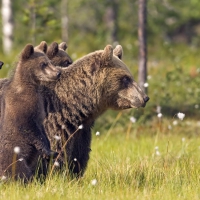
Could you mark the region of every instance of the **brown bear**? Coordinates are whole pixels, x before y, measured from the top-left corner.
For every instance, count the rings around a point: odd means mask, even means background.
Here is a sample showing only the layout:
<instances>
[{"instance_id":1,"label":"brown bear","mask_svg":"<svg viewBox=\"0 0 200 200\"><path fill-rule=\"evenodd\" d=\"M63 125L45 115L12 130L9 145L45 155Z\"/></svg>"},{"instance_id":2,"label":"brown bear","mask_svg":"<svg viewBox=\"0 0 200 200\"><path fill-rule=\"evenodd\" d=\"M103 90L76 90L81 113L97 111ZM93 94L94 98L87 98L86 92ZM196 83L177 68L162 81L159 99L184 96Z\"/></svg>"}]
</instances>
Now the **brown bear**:
<instances>
[{"instance_id":1,"label":"brown bear","mask_svg":"<svg viewBox=\"0 0 200 200\"><path fill-rule=\"evenodd\" d=\"M95 51L81 58L68 67L69 68L62 69L61 77L55 84L51 83L47 86L43 87L41 92L45 100L46 110L48 114L44 121L45 130L50 140L52 149L60 152L64 146L65 147L62 156L66 156L68 168L72 175L79 176L83 175L88 162L91 143L91 129L96 119L108 109L120 110L124 109L144 107L149 98L138 86L126 65L121 61L123 48L119 45L113 50L112 46L107 45L104 50Z\"/></svg>"},{"instance_id":2,"label":"brown bear","mask_svg":"<svg viewBox=\"0 0 200 200\"><path fill-rule=\"evenodd\" d=\"M31 180L37 171L38 163L40 157L47 159L53 154L50 149L50 144L43 127L43 121L45 114L42 97L39 91L40 84L44 82L54 82L60 77L60 70L54 67L44 52L39 50L35 50L32 45L28 44L21 53L20 58L12 77L7 82L3 87L3 91L1 103L0 142L0 176L13 177L13 179L23 179L25 182ZM46 50L48 45L44 45L45 46ZM17 152L13 151L17 148ZM41 172L45 174L47 172Z\"/></svg>"}]
</instances>

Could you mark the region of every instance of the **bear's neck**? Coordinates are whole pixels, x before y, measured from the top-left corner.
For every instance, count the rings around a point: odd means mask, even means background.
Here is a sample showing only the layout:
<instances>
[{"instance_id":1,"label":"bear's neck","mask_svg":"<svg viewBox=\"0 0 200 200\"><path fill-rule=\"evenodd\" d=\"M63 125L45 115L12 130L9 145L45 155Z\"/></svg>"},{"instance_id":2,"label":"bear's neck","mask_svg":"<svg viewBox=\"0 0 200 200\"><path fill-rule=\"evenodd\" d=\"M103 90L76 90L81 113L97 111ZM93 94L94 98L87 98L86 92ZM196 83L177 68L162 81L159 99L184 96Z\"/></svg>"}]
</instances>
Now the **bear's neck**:
<instances>
[{"instance_id":1,"label":"bear's neck","mask_svg":"<svg viewBox=\"0 0 200 200\"><path fill-rule=\"evenodd\" d=\"M106 109L106 105L104 105L106 102L102 100L102 91L100 91L101 87L99 87L100 81L98 82L96 77L89 72L86 68L78 66L73 66L68 70L64 70L61 76L59 81L58 81L54 90L59 99L61 104L60 107L63 110L61 111L66 113L65 119L69 114L71 119L77 122L75 124L79 123L80 124L84 123L89 124L94 122L96 118L102 114Z\"/></svg>"}]
</instances>

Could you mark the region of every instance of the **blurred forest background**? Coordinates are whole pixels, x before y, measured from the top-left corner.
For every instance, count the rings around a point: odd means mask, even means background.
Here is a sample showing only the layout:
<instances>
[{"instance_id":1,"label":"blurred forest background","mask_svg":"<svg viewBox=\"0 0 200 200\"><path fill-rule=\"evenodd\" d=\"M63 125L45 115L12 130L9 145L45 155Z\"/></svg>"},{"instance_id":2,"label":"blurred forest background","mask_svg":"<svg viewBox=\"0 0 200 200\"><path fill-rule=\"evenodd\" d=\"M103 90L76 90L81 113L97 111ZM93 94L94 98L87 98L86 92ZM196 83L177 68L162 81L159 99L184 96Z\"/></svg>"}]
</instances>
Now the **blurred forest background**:
<instances>
[{"instance_id":1,"label":"blurred forest background","mask_svg":"<svg viewBox=\"0 0 200 200\"><path fill-rule=\"evenodd\" d=\"M5 77L25 44L30 43L37 46L43 39L49 44L54 41L58 42L66 41L68 45L67 52L74 60L94 50L102 49L108 44L116 45L121 44L124 50L124 61L133 73L136 80L138 79L138 0L78 0L60 0L62 1L50 0L43 1L37 0L19 0L15 1L9 0L12 5L12 12L10 21L13 26L13 33L9 37L12 42L11 50L3 48L3 34L0 35L0 58L5 64L1 70L0 77ZM183 0L179 1L167 0L152 0L147 2L147 18L148 70L148 92L151 99L149 102L142 120L146 119L152 116L152 111L156 114L156 107L161 106L162 112L171 116L180 111L184 112L191 117L195 117L199 110L200 94L200 81L199 77L200 67L200 58L199 54L200 40L200 2L197 0ZM1 5L0 32L3 33L3 2L8 0L2 0ZM135 111L134 116L141 116L141 111Z\"/></svg>"}]
</instances>

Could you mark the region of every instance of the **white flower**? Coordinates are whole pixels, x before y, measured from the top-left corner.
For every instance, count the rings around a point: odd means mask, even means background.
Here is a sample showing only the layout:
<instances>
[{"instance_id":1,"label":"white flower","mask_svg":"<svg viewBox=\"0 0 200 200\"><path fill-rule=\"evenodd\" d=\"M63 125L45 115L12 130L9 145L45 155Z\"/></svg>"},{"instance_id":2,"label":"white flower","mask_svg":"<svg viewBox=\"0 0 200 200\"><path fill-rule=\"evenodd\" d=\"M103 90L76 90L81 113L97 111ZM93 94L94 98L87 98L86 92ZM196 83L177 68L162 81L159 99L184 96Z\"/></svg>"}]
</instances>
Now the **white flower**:
<instances>
[{"instance_id":1,"label":"white flower","mask_svg":"<svg viewBox=\"0 0 200 200\"><path fill-rule=\"evenodd\" d=\"M74 158L75 163L77 160L77 158Z\"/></svg>"},{"instance_id":2,"label":"white flower","mask_svg":"<svg viewBox=\"0 0 200 200\"><path fill-rule=\"evenodd\" d=\"M175 120L173 122L174 127L175 126L179 123Z\"/></svg>"},{"instance_id":3,"label":"white flower","mask_svg":"<svg viewBox=\"0 0 200 200\"><path fill-rule=\"evenodd\" d=\"M21 161L20 162L24 160L25 159L21 158L17 160Z\"/></svg>"},{"instance_id":4,"label":"white flower","mask_svg":"<svg viewBox=\"0 0 200 200\"><path fill-rule=\"evenodd\" d=\"M99 136L100 134L100 132L98 130L96 133L96 136Z\"/></svg>"},{"instance_id":5,"label":"white flower","mask_svg":"<svg viewBox=\"0 0 200 200\"><path fill-rule=\"evenodd\" d=\"M168 129L171 130L172 128L172 126L170 125L168 125Z\"/></svg>"},{"instance_id":6,"label":"white flower","mask_svg":"<svg viewBox=\"0 0 200 200\"><path fill-rule=\"evenodd\" d=\"M136 118L132 116L131 118L130 116L130 120L133 124L134 123L136 122Z\"/></svg>"},{"instance_id":7,"label":"white flower","mask_svg":"<svg viewBox=\"0 0 200 200\"><path fill-rule=\"evenodd\" d=\"M83 125L79 125L78 129L83 129Z\"/></svg>"},{"instance_id":8,"label":"white flower","mask_svg":"<svg viewBox=\"0 0 200 200\"><path fill-rule=\"evenodd\" d=\"M180 113L180 111L177 115L177 116L180 120L184 120L182 119L186 116L185 115L184 113Z\"/></svg>"},{"instance_id":9,"label":"white flower","mask_svg":"<svg viewBox=\"0 0 200 200\"><path fill-rule=\"evenodd\" d=\"M92 185L96 185L97 184L97 180L95 179L94 178L91 182Z\"/></svg>"},{"instance_id":10,"label":"white flower","mask_svg":"<svg viewBox=\"0 0 200 200\"><path fill-rule=\"evenodd\" d=\"M160 155L159 148L157 145L155 148L155 153L158 157Z\"/></svg>"},{"instance_id":11,"label":"white flower","mask_svg":"<svg viewBox=\"0 0 200 200\"><path fill-rule=\"evenodd\" d=\"M60 165L58 161L55 161L54 164L56 167L59 167Z\"/></svg>"},{"instance_id":12,"label":"white flower","mask_svg":"<svg viewBox=\"0 0 200 200\"><path fill-rule=\"evenodd\" d=\"M14 146L14 152L17 154L21 153L20 152L20 147L16 146L15 148Z\"/></svg>"},{"instance_id":13,"label":"white flower","mask_svg":"<svg viewBox=\"0 0 200 200\"><path fill-rule=\"evenodd\" d=\"M197 103L194 107L196 108L194 109L198 109L199 107L199 105Z\"/></svg>"},{"instance_id":14,"label":"white flower","mask_svg":"<svg viewBox=\"0 0 200 200\"><path fill-rule=\"evenodd\" d=\"M2 182L3 181L7 179L7 177L3 175L1 178Z\"/></svg>"},{"instance_id":15,"label":"white flower","mask_svg":"<svg viewBox=\"0 0 200 200\"><path fill-rule=\"evenodd\" d=\"M55 135L54 136L54 137L57 141L61 139L61 136Z\"/></svg>"},{"instance_id":16,"label":"white flower","mask_svg":"<svg viewBox=\"0 0 200 200\"><path fill-rule=\"evenodd\" d=\"M156 108L156 112L159 113L161 113L161 106L157 106Z\"/></svg>"},{"instance_id":17,"label":"white flower","mask_svg":"<svg viewBox=\"0 0 200 200\"><path fill-rule=\"evenodd\" d=\"M148 88L147 87L150 85L148 83L144 83L144 87Z\"/></svg>"},{"instance_id":18,"label":"white flower","mask_svg":"<svg viewBox=\"0 0 200 200\"><path fill-rule=\"evenodd\" d=\"M148 75L147 78L149 80L152 78L151 75Z\"/></svg>"},{"instance_id":19,"label":"white flower","mask_svg":"<svg viewBox=\"0 0 200 200\"><path fill-rule=\"evenodd\" d=\"M160 118L162 117L162 113L158 113L157 117Z\"/></svg>"}]
</instances>

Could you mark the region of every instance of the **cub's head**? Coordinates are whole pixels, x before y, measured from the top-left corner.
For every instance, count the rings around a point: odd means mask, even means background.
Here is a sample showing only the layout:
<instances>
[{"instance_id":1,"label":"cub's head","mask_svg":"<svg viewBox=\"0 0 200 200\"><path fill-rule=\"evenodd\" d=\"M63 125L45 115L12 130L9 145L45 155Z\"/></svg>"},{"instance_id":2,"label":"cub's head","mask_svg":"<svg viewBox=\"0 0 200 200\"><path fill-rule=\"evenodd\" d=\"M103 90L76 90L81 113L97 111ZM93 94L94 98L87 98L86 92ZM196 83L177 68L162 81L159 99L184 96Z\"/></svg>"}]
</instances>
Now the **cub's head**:
<instances>
[{"instance_id":1,"label":"cub's head","mask_svg":"<svg viewBox=\"0 0 200 200\"><path fill-rule=\"evenodd\" d=\"M66 52L67 46L65 42L63 42L58 45L58 43L54 42L51 44L50 44L47 50L47 53L46 53L48 57L51 61L53 65L63 67L67 67L73 63L72 59L70 57Z\"/></svg>"},{"instance_id":2,"label":"cub's head","mask_svg":"<svg viewBox=\"0 0 200 200\"><path fill-rule=\"evenodd\" d=\"M133 77L128 68L121 59L122 59L123 54L123 50L121 46L119 45L113 50L112 46L111 45L107 45L104 49L101 54L100 65L100 71L101 69L102 73L103 84L103 90L105 98L104 100L109 108L117 110L123 109L134 108L145 107L146 103L149 99L149 98L142 90L135 81Z\"/></svg>"},{"instance_id":3,"label":"cub's head","mask_svg":"<svg viewBox=\"0 0 200 200\"><path fill-rule=\"evenodd\" d=\"M20 57L19 66L16 70L20 73L20 75L27 79L27 80L36 82L41 81L54 81L58 79L61 73L59 69L52 65L49 59L46 55L45 53L47 49L47 45L46 42L41 42L40 45L35 48L30 44L27 44L21 53Z\"/></svg>"}]
</instances>

